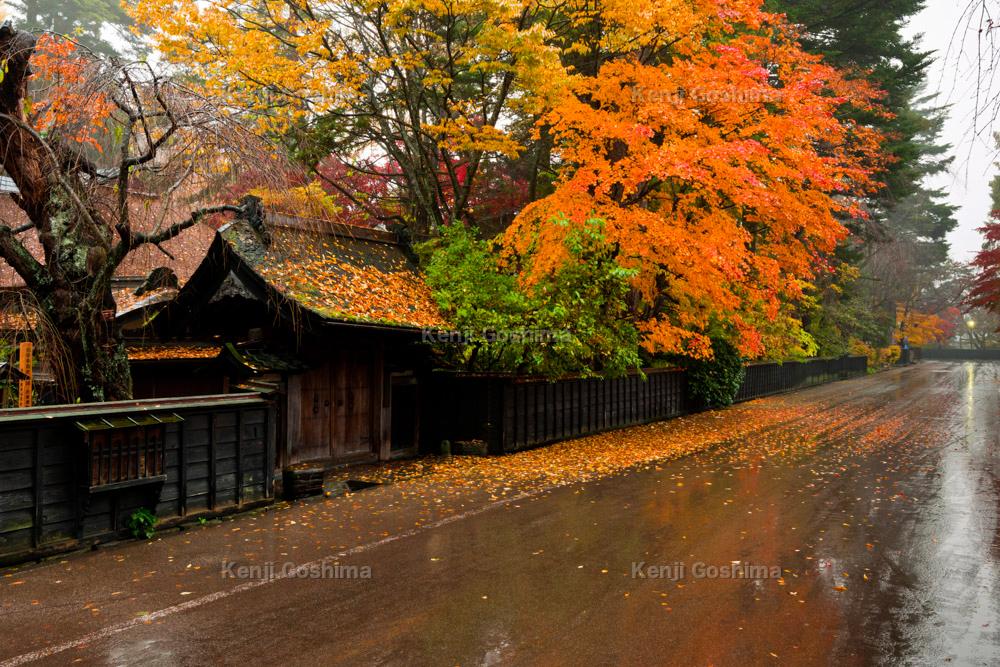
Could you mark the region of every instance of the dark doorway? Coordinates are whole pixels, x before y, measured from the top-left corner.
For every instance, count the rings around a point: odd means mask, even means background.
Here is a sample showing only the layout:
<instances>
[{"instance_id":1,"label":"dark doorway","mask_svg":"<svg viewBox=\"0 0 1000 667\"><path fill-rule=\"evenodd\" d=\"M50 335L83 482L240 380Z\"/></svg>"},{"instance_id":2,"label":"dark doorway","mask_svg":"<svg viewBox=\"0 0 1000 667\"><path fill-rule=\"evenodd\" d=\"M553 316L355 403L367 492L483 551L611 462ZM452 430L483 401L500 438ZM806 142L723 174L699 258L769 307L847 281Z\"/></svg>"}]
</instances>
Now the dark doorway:
<instances>
[{"instance_id":1,"label":"dark doorway","mask_svg":"<svg viewBox=\"0 0 1000 667\"><path fill-rule=\"evenodd\" d=\"M393 376L391 383L391 414L390 449L392 457L415 453L417 447L419 430L418 421L418 387L416 383L416 379L411 376Z\"/></svg>"}]
</instances>

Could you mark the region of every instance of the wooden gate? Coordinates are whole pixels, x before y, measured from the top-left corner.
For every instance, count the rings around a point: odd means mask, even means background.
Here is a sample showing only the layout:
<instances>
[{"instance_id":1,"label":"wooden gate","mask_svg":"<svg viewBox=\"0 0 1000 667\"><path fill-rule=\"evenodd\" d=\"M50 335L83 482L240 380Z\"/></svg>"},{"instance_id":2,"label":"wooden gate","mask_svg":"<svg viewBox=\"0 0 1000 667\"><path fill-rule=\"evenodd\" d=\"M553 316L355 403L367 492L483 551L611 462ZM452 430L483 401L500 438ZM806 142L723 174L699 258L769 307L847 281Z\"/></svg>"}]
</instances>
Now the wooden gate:
<instances>
[{"instance_id":1,"label":"wooden gate","mask_svg":"<svg viewBox=\"0 0 1000 667\"><path fill-rule=\"evenodd\" d=\"M289 459L286 463L325 459L348 462L377 458L380 444L377 437L375 388L380 386L379 369L375 350L369 347L346 347L331 351L327 361L316 368L293 378L289 383Z\"/></svg>"}]
</instances>

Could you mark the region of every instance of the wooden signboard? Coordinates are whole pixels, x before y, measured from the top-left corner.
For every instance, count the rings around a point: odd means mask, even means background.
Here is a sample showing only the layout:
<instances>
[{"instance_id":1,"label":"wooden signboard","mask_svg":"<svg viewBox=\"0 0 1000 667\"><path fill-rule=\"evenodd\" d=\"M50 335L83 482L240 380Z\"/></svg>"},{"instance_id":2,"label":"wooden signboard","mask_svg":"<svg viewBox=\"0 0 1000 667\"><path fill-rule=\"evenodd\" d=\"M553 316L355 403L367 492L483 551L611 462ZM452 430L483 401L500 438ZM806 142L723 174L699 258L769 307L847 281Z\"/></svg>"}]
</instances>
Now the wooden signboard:
<instances>
[{"instance_id":1,"label":"wooden signboard","mask_svg":"<svg viewBox=\"0 0 1000 667\"><path fill-rule=\"evenodd\" d=\"M26 376L25 379L19 381L19 407L32 407L33 392L32 381L33 375L32 371L33 367L33 344L30 342L24 342L19 345L19 370Z\"/></svg>"}]
</instances>

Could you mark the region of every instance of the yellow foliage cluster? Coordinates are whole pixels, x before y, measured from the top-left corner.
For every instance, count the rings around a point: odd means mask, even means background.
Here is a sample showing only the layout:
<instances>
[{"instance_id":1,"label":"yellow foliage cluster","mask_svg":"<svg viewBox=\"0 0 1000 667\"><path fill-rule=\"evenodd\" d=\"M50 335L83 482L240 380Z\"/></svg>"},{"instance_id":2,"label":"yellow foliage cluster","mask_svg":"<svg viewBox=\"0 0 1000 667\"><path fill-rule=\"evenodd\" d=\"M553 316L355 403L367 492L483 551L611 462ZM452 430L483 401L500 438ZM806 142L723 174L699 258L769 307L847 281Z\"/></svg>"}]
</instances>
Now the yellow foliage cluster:
<instances>
[{"instance_id":1,"label":"yellow foliage cluster","mask_svg":"<svg viewBox=\"0 0 1000 667\"><path fill-rule=\"evenodd\" d=\"M456 95L456 71L472 77L484 72L509 72L511 84L518 89L517 102L523 109L540 109L545 91L557 86L559 78L551 76L558 63L557 53L545 43L546 31L533 23L523 26L524 4L510 0L394 0L376 3L366 0L217 0L208 4L197 0L140 0L128 9L137 22L155 30L156 45L167 59L180 64L202 81L208 93L222 96L238 107L256 112L262 130L280 132L328 112L347 109L366 96L385 94L405 100L412 95L430 94L447 106L447 117L410 119L437 132L445 144L509 153L517 149L497 127L499 118L482 118L481 110ZM477 26L474 39L464 41L459 50L444 42L439 32L421 28L420 14L452 19L466 17Z\"/></svg>"},{"instance_id":2,"label":"yellow foliage cluster","mask_svg":"<svg viewBox=\"0 0 1000 667\"><path fill-rule=\"evenodd\" d=\"M899 360L901 356L901 348L897 345L892 345L885 347L877 348L856 338L852 338L849 344L850 354L858 356L866 356L868 360L868 368L870 373L888 367L895 365Z\"/></svg>"},{"instance_id":3,"label":"yellow foliage cluster","mask_svg":"<svg viewBox=\"0 0 1000 667\"><path fill-rule=\"evenodd\" d=\"M250 194L260 197L264 205L269 209L286 214L323 220L335 220L340 209L334 196L327 192L318 181L312 181L306 185L287 188L280 190L269 188L258 188L251 190Z\"/></svg>"}]
</instances>

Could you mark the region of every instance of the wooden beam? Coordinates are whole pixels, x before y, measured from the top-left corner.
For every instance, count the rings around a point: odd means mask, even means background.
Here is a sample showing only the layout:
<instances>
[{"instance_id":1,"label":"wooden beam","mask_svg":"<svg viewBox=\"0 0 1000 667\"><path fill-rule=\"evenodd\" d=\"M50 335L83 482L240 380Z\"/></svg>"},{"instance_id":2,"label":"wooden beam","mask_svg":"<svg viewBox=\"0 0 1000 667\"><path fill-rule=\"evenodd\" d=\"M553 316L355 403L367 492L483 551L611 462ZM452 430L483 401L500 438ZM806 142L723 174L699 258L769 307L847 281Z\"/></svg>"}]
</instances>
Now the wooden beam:
<instances>
[{"instance_id":1,"label":"wooden beam","mask_svg":"<svg viewBox=\"0 0 1000 667\"><path fill-rule=\"evenodd\" d=\"M392 397L391 380L385 372L384 355L384 342L380 339L374 347L372 355L371 394L371 406L372 432L376 440L374 448L378 455L379 460L385 461L391 459L391 448L393 435L391 431Z\"/></svg>"},{"instance_id":2,"label":"wooden beam","mask_svg":"<svg viewBox=\"0 0 1000 667\"><path fill-rule=\"evenodd\" d=\"M236 443L235 447L236 459L236 503L238 507L242 506L244 499L243 449L243 410L236 410Z\"/></svg>"}]
</instances>

